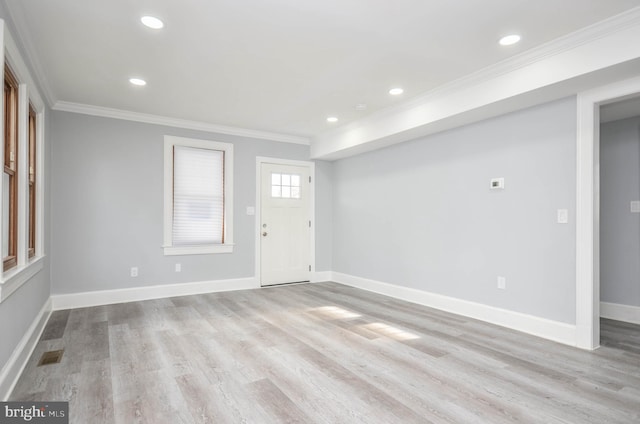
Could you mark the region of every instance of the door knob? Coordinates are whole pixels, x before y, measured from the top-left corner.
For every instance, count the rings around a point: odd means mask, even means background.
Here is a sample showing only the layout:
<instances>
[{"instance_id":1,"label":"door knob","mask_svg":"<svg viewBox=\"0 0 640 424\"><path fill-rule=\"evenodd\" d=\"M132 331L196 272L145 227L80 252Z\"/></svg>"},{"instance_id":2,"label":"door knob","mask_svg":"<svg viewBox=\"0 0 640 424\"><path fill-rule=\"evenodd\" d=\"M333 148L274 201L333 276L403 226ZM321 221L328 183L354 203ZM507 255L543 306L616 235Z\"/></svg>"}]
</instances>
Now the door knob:
<instances>
[{"instance_id":1,"label":"door knob","mask_svg":"<svg viewBox=\"0 0 640 424\"><path fill-rule=\"evenodd\" d=\"M266 237L268 233L266 231L261 234L263 235L261 236Z\"/></svg>"}]
</instances>

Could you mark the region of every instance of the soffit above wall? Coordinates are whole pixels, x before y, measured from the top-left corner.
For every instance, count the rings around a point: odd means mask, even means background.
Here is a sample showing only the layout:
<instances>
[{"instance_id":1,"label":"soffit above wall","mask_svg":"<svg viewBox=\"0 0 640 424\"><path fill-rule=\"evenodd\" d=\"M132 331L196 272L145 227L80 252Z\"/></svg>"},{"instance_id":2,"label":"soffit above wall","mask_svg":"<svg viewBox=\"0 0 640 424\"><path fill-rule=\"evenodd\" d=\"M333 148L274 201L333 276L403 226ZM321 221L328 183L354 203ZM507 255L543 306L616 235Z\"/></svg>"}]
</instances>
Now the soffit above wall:
<instances>
[{"instance_id":1,"label":"soffit above wall","mask_svg":"<svg viewBox=\"0 0 640 424\"><path fill-rule=\"evenodd\" d=\"M334 160L413 139L534 105L577 94L582 91L624 79L636 77L640 72L640 7L628 13L569 35L436 89L400 106L386 109L333 131L322 134L314 139L311 149L312 158Z\"/></svg>"}]
</instances>

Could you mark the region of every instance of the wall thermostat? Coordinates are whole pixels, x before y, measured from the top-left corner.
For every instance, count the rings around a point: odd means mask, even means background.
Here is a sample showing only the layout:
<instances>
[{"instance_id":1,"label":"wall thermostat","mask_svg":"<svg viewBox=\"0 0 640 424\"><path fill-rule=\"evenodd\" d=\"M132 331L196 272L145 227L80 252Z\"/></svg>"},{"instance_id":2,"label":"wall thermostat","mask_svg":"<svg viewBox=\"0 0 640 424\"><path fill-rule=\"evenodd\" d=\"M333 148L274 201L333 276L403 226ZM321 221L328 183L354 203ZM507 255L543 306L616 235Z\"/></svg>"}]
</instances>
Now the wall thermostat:
<instances>
[{"instance_id":1,"label":"wall thermostat","mask_svg":"<svg viewBox=\"0 0 640 424\"><path fill-rule=\"evenodd\" d=\"M504 178L492 178L490 184L490 188L493 190L497 190L504 189Z\"/></svg>"}]
</instances>

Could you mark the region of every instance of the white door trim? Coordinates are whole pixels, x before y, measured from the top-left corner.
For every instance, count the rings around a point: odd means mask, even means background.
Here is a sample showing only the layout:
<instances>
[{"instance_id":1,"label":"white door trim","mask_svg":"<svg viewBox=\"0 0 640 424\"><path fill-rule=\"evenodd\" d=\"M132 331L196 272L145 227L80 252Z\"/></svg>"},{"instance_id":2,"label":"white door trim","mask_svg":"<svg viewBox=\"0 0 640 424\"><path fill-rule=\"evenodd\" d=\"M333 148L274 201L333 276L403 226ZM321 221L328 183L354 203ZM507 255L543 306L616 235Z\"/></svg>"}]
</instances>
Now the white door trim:
<instances>
[{"instance_id":1,"label":"white door trim","mask_svg":"<svg viewBox=\"0 0 640 424\"><path fill-rule=\"evenodd\" d=\"M599 128L599 107L640 93L640 78L633 78L577 94L577 166L576 241L576 345L581 348L592 349L599 347L600 339L600 323L599 238L600 219L599 214L599 153L600 149Z\"/></svg>"},{"instance_id":2,"label":"white door trim","mask_svg":"<svg viewBox=\"0 0 640 424\"><path fill-rule=\"evenodd\" d=\"M315 212L315 163L311 161L303 161L257 156L256 161L256 198L254 234L255 244L255 278L262 287L260 268L261 260L261 242L260 238L261 218L261 197L260 193L261 181L261 165L267 163L271 164L301 166L309 168L309 174L311 178L310 191L310 216L312 228L310 236L310 253L311 275L315 273L315 232L316 227Z\"/></svg>"}]
</instances>

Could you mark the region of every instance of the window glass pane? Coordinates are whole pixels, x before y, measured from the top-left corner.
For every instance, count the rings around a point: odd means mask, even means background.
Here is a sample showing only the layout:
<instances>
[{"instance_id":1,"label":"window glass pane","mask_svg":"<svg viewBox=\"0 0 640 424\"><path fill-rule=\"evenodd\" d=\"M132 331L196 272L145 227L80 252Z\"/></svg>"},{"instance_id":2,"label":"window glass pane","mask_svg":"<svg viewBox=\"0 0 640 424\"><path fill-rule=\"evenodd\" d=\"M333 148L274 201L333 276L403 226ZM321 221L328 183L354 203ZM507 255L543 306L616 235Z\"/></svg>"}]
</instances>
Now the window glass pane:
<instances>
[{"instance_id":1,"label":"window glass pane","mask_svg":"<svg viewBox=\"0 0 640 424\"><path fill-rule=\"evenodd\" d=\"M173 238L173 245L223 244L224 206L224 189L223 185L224 155L222 151L180 146L175 146L174 151Z\"/></svg>"},{"instance_id":2,"label":"window glass pane","mask_svg":"<svg viewBox=\"0 0 640 424\"><path fill-rule=\"evenodd\" d=\"M27 247L31 248L32 247L30 242L31 240L31 218L32 198L33 200L32 191L32 187L30 184L28 194L27 209L27 213L26 215L27 219L27 223L29 227L29 246Z\"/></svg>"},{"instance_id":3,"label":"window glass pane","mask_svg":"<svg viewBox=\"0 0 640 424\"><path fill-rule=\"evenodd\" d=\"M28 122L29 120L28 133L28 167L29 179L28 177L29 193L27 207L28 240L29 256L35 255L36 233L36 198L35 194L36 190L36 132L36 113L32 105L30 103L29 108Z\"/></svg>"},{"instance_id":4,"label":"window glass pane","mask_svg":"<svg viewBox=\"0 0 640 424\"><path fill-rule=\"evenodd\" d=\"M17 242L17 218L16 214L17 206L17 186L18 142L18 83L11 71L5 63L4 88L4 121L5 173L3 177L3 220L2 224L4 228L2 244L4 249L4 258L12 258L12 261L4 264L3 269L4 271L16 265L15 261Z\"/></svg>"},{"instance_id":5,"label":"window glass pane","mask_svg":"<svg viewBox=\"0 0 640 424\"><path fill-rule=\"evenodd\" d=\"M5 258L9 251L9 214L10 200L9 202L10 195L10 176L5 172L3 172L3 181L2 222L3 237L2 242L2 253Z\"/></svg>"},{"instance_id":6,"label":"window glass pane","mask_svg":"<svg viewBox=\"0 0 640 424\"><path fill-rule=\"evenodd\" d=\"M300 198L300 185L301 179L300 175L294 174L272 174L272 192L271 194L273 198Z\"/></svg>"}]
</instances>

